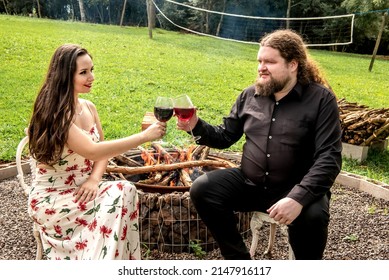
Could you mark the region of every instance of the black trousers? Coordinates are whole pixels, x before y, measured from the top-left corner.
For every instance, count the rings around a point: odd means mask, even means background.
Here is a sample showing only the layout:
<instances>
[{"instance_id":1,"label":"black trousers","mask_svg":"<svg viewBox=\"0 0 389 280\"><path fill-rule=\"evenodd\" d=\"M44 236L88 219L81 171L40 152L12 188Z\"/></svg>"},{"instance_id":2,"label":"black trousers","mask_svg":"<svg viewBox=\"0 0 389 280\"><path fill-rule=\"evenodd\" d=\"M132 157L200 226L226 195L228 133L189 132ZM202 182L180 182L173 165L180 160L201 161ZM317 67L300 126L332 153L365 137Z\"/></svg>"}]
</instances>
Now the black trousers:
<instances>
[{"instance_id":1,"label":"black trousers","mask_svg":"<svg viewBox=\"0 0 389 280\"><path fill-rule=\"evenodd\" d=\"M274 197L271 197L261 188L252 184L247 184L247 181L239 168L230 168L228 169L221 169L206 173L195 180L190 190L190 197L199 215L210 231L218 244L222 254L225 259L250 259L250 255L241 235L238 230L234 213L235 211L242 212L261 211L265 212L274 202ZM329 219L329 203L330 193L308 206L304 207L300 215L288 226L289 240L295 255L296 259L311 260L322 259L327 240Z\"/></svg>"}]
</instances>

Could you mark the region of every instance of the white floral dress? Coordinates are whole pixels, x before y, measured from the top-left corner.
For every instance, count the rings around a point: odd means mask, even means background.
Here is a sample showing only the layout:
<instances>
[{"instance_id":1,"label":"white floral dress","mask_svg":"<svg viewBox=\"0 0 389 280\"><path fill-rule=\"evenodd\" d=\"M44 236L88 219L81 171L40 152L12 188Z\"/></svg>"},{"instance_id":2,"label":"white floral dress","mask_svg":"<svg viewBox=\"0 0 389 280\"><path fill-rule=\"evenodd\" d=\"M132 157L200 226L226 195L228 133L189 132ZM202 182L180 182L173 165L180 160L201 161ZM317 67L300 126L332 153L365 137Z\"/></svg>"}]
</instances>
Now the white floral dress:
<instances>
[{"instance_id":1,"label":"white floral dress","mask_svg":"<svg viewBox=\"0 0 389 280\"><path fill-rule=\"evenodd\" d=\"M31 217L38 223L45 256L49 259L110 259L140 259L140 247L138 225L139 203L136 188L130 181L104 181L100 183L96 199L86 203L76 203L73 193L88 177L91 173L93 162L85 158L65 147L60 162L51 168L37 168L29 198L28 210ZM94 141L98 141L99 136L95 125L89 132L85 131Z\"/></svg>"}]
</instances>

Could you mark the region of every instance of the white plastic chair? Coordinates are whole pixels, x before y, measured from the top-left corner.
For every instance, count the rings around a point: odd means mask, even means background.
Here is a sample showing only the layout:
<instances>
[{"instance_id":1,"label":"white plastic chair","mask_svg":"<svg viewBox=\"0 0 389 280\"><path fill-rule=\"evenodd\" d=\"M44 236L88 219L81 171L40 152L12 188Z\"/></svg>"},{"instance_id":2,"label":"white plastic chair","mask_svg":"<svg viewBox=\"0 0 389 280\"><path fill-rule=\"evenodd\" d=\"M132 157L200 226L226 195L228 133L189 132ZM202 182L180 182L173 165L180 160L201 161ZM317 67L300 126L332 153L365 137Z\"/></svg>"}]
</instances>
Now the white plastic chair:
<instances>
[{"instance_id":1,"label":"white plastic chair","mask_svg":"<svg viewBox=\"0 0 389 280\"><path fill-rule=\"evenodd\" d=\"M27 184L26 183L24 179L24 174L22 166L22 157L23 151L25 147L28 143L28 136L25 136L20 142L18 145L16 155L16 165L18 174L17 177L21 186L24 190L24 194L28 197L31 188L32 187ZM40 260L42 259L43 251L43 247L42 242L38 228L38 225L33 220L33 234L37 245L36 260ZM34 176L36 167L36 163L34 159L30 158L29 161L30 168L32 176Z\"/></svg>"},{"instance_id":2,"label":"white plastic chair","mask_svg":"<svg viewBox=\"0 0 389 280\"><path fill-rule=\"evenodd\" d=\"M272 218L270 218L268 214L263 212L254 212L250 222L250 227L252 234L252 241L250 249L250 254L253 259L259 239L260 230L264 222L270 223L270 230L269 235L268 246L264 254L266 255L270 254L272 249L274 245L276 229L277 225L279 226L287 241L288 239L288 233L286 225L281 225L276 221ZM288 241L289 247L289 260L294 260L295 258L293 251Z\"/></svg>"}]
</instances>

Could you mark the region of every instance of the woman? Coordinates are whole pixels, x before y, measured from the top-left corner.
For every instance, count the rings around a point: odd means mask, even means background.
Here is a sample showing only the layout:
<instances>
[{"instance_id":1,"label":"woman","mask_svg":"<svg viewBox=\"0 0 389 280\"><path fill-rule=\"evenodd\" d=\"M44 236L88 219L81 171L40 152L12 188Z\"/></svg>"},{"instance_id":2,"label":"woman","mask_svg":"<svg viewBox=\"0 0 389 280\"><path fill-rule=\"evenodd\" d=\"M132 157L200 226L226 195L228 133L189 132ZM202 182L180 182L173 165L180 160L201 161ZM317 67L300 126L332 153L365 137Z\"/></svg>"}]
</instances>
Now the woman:
<instances>
[{"instance_id":1,"label":"woman","mask_svg":"<svg viewBox=\"0 0 389 280\"><path fill-rule=\"evenodd\" d=\"M51 60L45 81L36 99L28 131L30 153L37 163L37 168L29 198L29 214L40 226L40 232L47 259L140 259L140 250L138 226L139 203L135 186L127 181L101 181L106 168L108 159L146 142L162 137L166 130L166 124L162 122L155 123L145 130L129 137L104 142L103 131L95 105L90 101L79 98L79 94L90 92L94 79L92 57L85 48L71 44L65 44L56 50Z\"/></svg>"}]
</instances>

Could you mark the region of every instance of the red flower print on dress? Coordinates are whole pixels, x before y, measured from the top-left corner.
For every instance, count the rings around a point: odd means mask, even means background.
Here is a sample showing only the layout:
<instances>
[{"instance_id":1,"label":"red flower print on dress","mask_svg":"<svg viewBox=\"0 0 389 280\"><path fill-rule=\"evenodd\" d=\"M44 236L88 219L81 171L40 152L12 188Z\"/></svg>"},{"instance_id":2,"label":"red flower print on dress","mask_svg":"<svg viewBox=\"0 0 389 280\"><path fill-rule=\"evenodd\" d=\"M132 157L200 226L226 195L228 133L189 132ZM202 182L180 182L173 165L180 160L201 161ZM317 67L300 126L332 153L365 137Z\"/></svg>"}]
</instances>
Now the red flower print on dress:
<instances>
[{"instance_id":1,"label":"red flower print on dress","mask_svg":"<svg viewBox=\"0 0 389 280\"><path fill-rule=\"evenodd\" d=\"M50 187L49 187L44 190L48 193L55 192L56 190L56 188Z\"/></svg>"},{"instance_id":2,"label":"red flower print on dress","mask_svg":"<svg viewBox=\"0 0 389 280\"><path fill-rule=\"evenodd\" d=\"M54 228L55 232L60 235L62 235L62 230L61 226L57 225L55 225Z\"/></svg>"},{"instance_id":3,"label":"red flower print on dress","mask_svg":"<svg viewBox=\"0 0 389 280\"><path fill-rule=\"evenodd\" d=\"M87 220L79 218L78 216L75 221L76 224L82 226L86 227L88 224Z\"/></svg>"},{"instance_id":4,"label":"red flower print on dress","mask_svg":"<svg viewBox=\"0 0 389 280\"><path fill-rule=\"evenodd\" d=\"M135 220L138 216L138 210L136 210L131 213L130 214L130 219L131 221Z\"/></svg>"},{"instance_id":5,"label":"red flower print on dress","mask_svg":"<svg viewBox=\"0 0 389 280\"><path fill-rule=\"evenodd\" d=\"M104 189L103 189L99 196L100 196L110 189L112 186L113 185L109 185Z\"/></svg>"},{"instance_id":6,"label":"red flower print on dress","mask_svg":"<svg viewBox=\"0 0 389 280\"><path fill-rule=\"evenodd\" d=\"M85 165L89 167L92 167L92 161L88 159L85 159L84 162Z\"/></svg>"},{"instance_id":7,"label":"red flower print on dress","mask_svg":"<svg viewBox=\"0 0 389 280\"><path fill-rule=\"evenodd\" d=\"M92 135L95 133L95 127L94 126L90 129L89 133Z\"/></svg>"},{"instance_id":8,"label":"red flower print on dress","mask_svg":"<svg viewBox=\"0 0 389 280\"><path fill-rule=\"evenodd\" d=\"M126 224L123 228L123 231L121 236L121 240L125 240L125 239L127 235L127 226Z\"/></svg>"},{"instance_id":9,"label":"red flower print on dress","mask_svg":"<svg viewBox=\"0 0 389 280\"><path fill-rule=\"evenodd\" d=\"M78 164L75 164L75 165L67 167L65 170L67 172L74 171L72 170L77 170L78 168Z\"/></svg>"},{"instance_id":10,"label":"red flower print on dress","mask_svg":"<svg viewBox=\"0 0 389 280\"><path fill-rule=\"evenodd\" d=\"M49 245L53 248L56 248L56 246L49 241L47 241Z\"/></svg>"},{"instance_id":11,"label":"red flower print on dress","mask_svg":"<svg viewBox=\"0 0 389 280\"><path fill-rule=\"evenodd\" d=\"M86 203L87 202L80 202L77 207L77 209L79 209L81 211L86 211L87 210Z\"/></svg>"},{"instance_id":12,"label":"red flower print on dress","mask_svg":"<svg viewBox=\"0 0 389 280\"><path fill-rule=\"evenodd\" d=\"M82 168L81 171L82 173L86 173L92 170L92 165L93 167L92 161L88 160L90 159L85 159L84 161L84 165L87 167Z\"/></svg>"},{"instance_id":13,"label":"red flower print on dress","mask_svg":"<svg viewBox=\"0 0 389 280\"><path fill-rule=\"evenodd\" d=\"M119 190L123 190L124 184L123 182L119 182L118 181L117 186Z\"/></svg>"},{"instance_id":14,"label":"red flower print on dress","mask_svg":"<svg viewBox=\"0 0 389 280\"><path fill-rule=\"evenodd\" d=\"M74 181L74 178L77 176L74 174L71 175L70 174L66 180L65 180L64 184L68 185L72 185Z\"/></svg>"},{"instance_id":15,"label":"red flower print on dress","mask_svg":"<svg viewBox=\"0 0 389 280\"><path fill-rule=\"evenodd\" d=\"M122 208L121 217L123 218L128 212L128 208L124 207Z\"/></svg>"},{"instance_id":16,"label":"red flower print on dress","mask_svg":"<svg viewBox=\"0 0 389 280\"><path fill-rule=\"evenodd\" d=\"M56 212L56 210L54 209L46 209L45 212L46 215L54 215Z\"/></svg>"},{"instance_id":17,"label":"red flower print on dress","mask_svg":"<svg viewBox=\"0 0 389 280\"><path fill-rule=\"evenodd\" d=\"M32 199L30 203L30 207L35 211L36 211L40 208L38 206L37 208L38 200L36 199Z\"/></svg>"},{"instance_id":18,"label":"red flower print on dress","mask_svg":"<svg viewBox=\"0 0 389 280\"><path fill-rule=\"evenodd\" d=\"M100 227L100 234L101 232L104 238L107 237L107 239L112 232L112 229L108 228L104 225Z\"/></svg>"},{"instance_id":19,"label":"red flower print on dress","mask_svg":"<svg viewBox=\"0 0 389 280\"><path fill-rule=\"evenodd\" d=\"M74 188L70 188L65 190L60 192L59 191L59 195L65 195L71 193L76 189Z\"/></svg>"},{"instance_id":20,"label":"red flower print on dress","mask_svg":"<svg viewBox=\"0 0 389 280\"><path fill-rule=\"evenodd\" d=\"M96 229L97 223L96 217L88 226L88 229L92 232Z\"/></svg>"},{"instance_id":21,"label":"red flower print on dress","mask_svg":"<svg viewBox=\"0 0 389 280\"><path fill-rule=\"evenodd\" d=\"M92 167L85 167L87 168L83 168L81 169L81 173L87 173L92 170Z\"/></svg>"},{"instance_id":22,"label":"red flower print on dress","mask_svg":"<svg viewBox=\"0 0 389 280\"><path fill-rule=\"evenodd\" d=\"M116 249L115 254L115 258L119 256L119 252L118 249Z\"/></svg>"},{"instance_id":23,"label":"red flower print on dress","mask_svg":"<svg viewBox=\"0 0 389 280\"><path fill-rule=\"evenodd\" d=\"M87 244L88 240L83 240L85 241L77 242L76 241L75 249L78 250L84 250L87 246Z\"/></svg>"},{"instance_id":24,"label":"red flower print on dress","mask_svg":"<svg viewBox=\"0 0 389 280\"><path fill-rule=\"evenodd\" d=\"M47 170L44 168L39 168L38 172L39 174L43 174L47 173Z\"/></svg>"}]
</instances>

